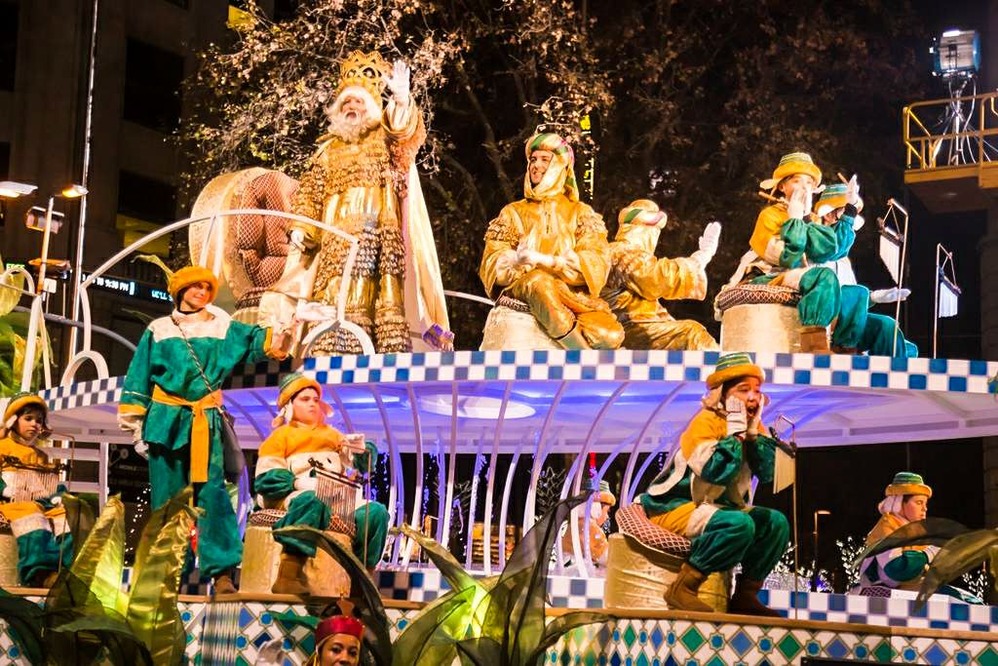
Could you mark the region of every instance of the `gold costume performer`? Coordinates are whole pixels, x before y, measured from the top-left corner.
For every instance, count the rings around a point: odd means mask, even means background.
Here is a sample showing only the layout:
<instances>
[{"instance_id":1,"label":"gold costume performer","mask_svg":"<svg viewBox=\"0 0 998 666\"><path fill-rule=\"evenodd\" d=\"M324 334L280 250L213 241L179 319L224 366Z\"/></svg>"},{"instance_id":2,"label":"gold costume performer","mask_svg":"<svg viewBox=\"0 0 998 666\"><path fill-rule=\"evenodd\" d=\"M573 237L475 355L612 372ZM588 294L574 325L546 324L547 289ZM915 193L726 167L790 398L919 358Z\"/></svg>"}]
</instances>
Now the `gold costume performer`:
<instances>
[{"instance_id":1,"label":"gold costume performer","mask_svg":"<svg viewBox=\"0 0 998 666\"><path fill-rule=\"evenodd\" d=\"M334 100L326 111L330 126L303 176L294 200L294 212L340 229L359 238L359 252L350 282L345 317L369 333L378 352L406 352L411 350L410 330L420 334L435 324L446 330L449 326L444 302L436 252L413 160L426 135L421 115L409 94L409 68L400 61L390 68L377 53L365 54L355 51L341 64L341 80ZM331 233L321 233L311 226L296 224L290 234L293 245L318 248L311 299L334 305L341 284L349 243ZM314 355L360 353L361 347L353 336L341 330L320 336L312 350ZM392 96L382 110L382 92L387 86Z\"/></svg>"},{"instance_id":2,"label":"gold costume performer","mask_svg":"<svg viewBox=\"0 0 998 666\"><path fill-rule=\"evenodd\" d=\"M567 142L557 134L543 133L530 138L526 145L528 168L524 183L525 199L506 205L488 226L479 274L489 296L495 299L503 295L524 303L543 330L563 347L570 349L614 349L620 346L625 333L600 295L609 274L610 256L606 229L601 217L589 206L580 201L574 174L574 154Z\"/></svg>"},{"instance_id":3,"label":"gold costume performer","mask_svg":"<svg viewBox=\"0 0 998 666\"><path fill-rule=\"evenodd\" d=\"M716 252L721 225L715 221L708 225L699 241L699 249L690 256L677 258L656 258L654 252L667 217L651 200L636 200L623 209L618 216L619 228L614 241L610 243L612 265L608 282L602 293L625 330L624 347L631 349L717 350L720 346L702 324L692 320L676 320L658 299L687 299L704 300L707 289L706 265Z\"/></svg>"}]
</instances>

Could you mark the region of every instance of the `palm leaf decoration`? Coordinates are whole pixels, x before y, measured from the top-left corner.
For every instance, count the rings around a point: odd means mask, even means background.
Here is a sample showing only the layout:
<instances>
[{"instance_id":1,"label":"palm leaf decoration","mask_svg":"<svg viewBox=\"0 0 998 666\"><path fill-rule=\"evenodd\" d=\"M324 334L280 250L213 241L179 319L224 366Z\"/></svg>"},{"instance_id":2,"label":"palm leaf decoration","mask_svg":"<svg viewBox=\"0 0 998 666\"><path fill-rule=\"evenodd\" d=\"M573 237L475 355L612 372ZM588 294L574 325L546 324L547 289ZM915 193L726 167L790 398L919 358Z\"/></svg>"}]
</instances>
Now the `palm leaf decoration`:
<instances>
[{"instance_id":1,"label":"palm leaf decoration","mask_svg":"<svg viewBox=\"0 0 998 666\"><path fill-rule=\"evenodd\" d=\"M990 573L998 590L998 529L980 529L958 535L946 542L932 560L923 580L916 600L921 605L942 586L955 579L984 562L988 565Z\"/></svg>"},{"instance_id":2,"label":"palm leaf decoration","mask_svg":"<svg viewBox=\"0 0 998 666\"><path fill-rule=\"evenodd\" d=\"M365 567L349 549L319 530L309 527L286 527L274 530L274 534L280 534L315 543L316 547L321 548L336 560L344 569L349 576L354 594L359 595L360 599L356 609L365 628L364 649L362 653L362 662L374 666L390 666L392 662L392 647L389 624L379 591L369 576Z\"/></svg>"},{"instance_id":3,"label":"palm leaf decoration","mask_svg":"<svg viewBox=\"0 0 998 666\"><path fill-rule=\"evenodd\" d=\"M898 548L929 545L942 546L955 537L967 532L968 528L958 522L943 518L930 517L920 521L911 522L899 528L886 537L868 546L856 556L852 564L853 568L859 567L864 559Z\"/></svg>"},{"instance_id":4,"label":"palm leaf decoration","mask_svg":"<svg viewBox=\"0 0 998 666\"><path fill-rule=\"evenodd\" d=\"M61 574L46 599L44 615L46 659L37 663L60 664L108 663L117 665L152 664L172 665L182 662L187 639L177 608L179 578L197 511L189 506L193 490L189 487L152 514L141 538L135 566L135 581L130 595L121 590L125 548L124 531L124 507L119 497L112 497L79 548L72 566Z\"/></svg>"},{"instance_id":5,"label":"palm leaf decoration","mask_svg":"<svg viewBox=\"0 0 998 666\"><path fill-rule=\"evenodd\" d=\"M575 497L561 500L524 535L499 576L481 580L473 579L442 546L405 526L400 529L402 533L417 541L454 589L416 616L396 641L394 666L422 666L432 664L450 663L448 656L460 657L461 664L499 666L533 666L542 663L546 650L566 632L580 626L612 619L611 615L600 612L569 612L549 624L546 620L546 593L550 555L561 526L575 507L585 502L589 494L582 494Z\"/></svg>"},{"instance_id":6,"label":"palm leaf decoration","mask_svg":"<svg viewBox=\"0 0 998 666\"><path fill-rule=\"evenodd\" d=\"M12 637L31 664L44 664L44 645L42 637L43 625L43 609L32 601L10 594L4 590L0 589L0 618L8 627Z\"/></svg>"}]
</instances>

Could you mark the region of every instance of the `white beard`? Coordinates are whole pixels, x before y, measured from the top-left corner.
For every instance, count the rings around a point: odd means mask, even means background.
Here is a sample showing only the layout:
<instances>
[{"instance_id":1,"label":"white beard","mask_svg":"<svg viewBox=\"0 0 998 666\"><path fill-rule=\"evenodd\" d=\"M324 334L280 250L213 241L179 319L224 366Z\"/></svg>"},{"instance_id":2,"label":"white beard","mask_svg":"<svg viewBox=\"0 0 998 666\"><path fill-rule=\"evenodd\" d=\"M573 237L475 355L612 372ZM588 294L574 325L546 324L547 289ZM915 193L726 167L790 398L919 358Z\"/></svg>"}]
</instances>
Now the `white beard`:
<instances>
[{"instance_id":1,"label":"white beard","mask_svg":"<svg viewBox=\"0 0 998 666\"><path fill-rule=\"evenodd\" d=\"M350 120L345 113L339 112L328 116L329 123L327 129L330 134L338 137L348 143L353 143L358 141L365 134L375 127L380 123L380 119L371 117L367 114L363 114L354 120Z\"/></svg>"}]
</instances>

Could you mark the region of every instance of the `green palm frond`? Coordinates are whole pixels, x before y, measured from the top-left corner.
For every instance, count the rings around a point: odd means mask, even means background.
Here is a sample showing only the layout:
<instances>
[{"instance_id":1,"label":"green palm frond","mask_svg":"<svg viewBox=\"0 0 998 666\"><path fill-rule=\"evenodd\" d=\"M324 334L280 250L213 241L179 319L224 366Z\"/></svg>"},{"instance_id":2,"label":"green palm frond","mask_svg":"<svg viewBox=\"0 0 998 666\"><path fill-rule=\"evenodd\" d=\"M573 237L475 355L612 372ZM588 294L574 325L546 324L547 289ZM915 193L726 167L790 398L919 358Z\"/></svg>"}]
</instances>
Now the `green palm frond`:
<instances>
[{"instance_id":1,"label":"green palm frond","mask_svg":"<svg viewBox=\"0 0 998 666\"><path fill-rule=\"evenodd\" d=\"M993 578L998 571L998 529L982 529L968 532L955 537L945 543L933 558L924 577L916 600L922 604L942 586L986 562L990 567L990 572Z\"/></svg>"},{"instance_id":2,"label":"green palm frond","mask_svg":"<svg viewBox=\"0 0 998 666\"><path fill-rule=\"evenodd\" d=\"M951 539L967 532L968 528L958 522L943 518L935 518L931 517L920 521L911 522L899 528L883 539L868 546L856 556L852 564L853 568L859 567L864 559L891 550L898 548L929 545L942 546Z\"/></svg>"},{"instance_id":3,"label":"green palm frond","mask_svg":"<svg viewBox=\"0 0 998 666\"><path fill-rule=\"evenodd\" d=\"M349 576L353 590L362 598L356 609L366 629L364 654L372 656L376 666L389 666L392 662L392 647L387 617L380 594L363 565L349 549L319 530L309 527L285 527L273 531L275 535L280 534L307 541L312 541L330 555L342 566Z\"/></svg>"}]
</instances>

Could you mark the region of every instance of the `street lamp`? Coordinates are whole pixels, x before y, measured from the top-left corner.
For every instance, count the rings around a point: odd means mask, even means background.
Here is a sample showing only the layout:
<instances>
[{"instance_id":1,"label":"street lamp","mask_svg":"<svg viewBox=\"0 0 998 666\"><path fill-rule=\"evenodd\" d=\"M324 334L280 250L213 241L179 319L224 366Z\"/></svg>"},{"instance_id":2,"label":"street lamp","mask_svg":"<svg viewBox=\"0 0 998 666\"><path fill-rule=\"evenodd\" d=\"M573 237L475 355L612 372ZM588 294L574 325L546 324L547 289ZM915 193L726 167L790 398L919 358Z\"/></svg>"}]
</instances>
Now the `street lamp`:
<instances>
[{"instance_id":1,"label":"street lamp","mask_svg":"<svg viewBox=\"0 0 998 666\"><path fill-rule=\"evenodd\" d=\"M49 196L42 228L43 235L41 255L35 295L32 301L21 382L21 391L30 391L31 378L34 367L34 357L36 352L38 329L44 316L43 305L45 290L45 282L55 197L71 199L81 197L87 194L87 188L74 184L65 188L60 192ZM33 194L37 189L36 185L3 180L0 184L0 197L15 198ZM79 279L75 275L72 279Z\"/></svg>"},{"instance_id":2,"label":"street lamp","mask_svg":"<svg viewBox=\"0 0 998 666\"><path fill-rule=\"evenodd\" d=\"M818 590L819 542L819 517L831 515L830 510L821 509L814 511L813 519L814 523L813 540L813 554L814 562L811 587L812 591L817 592Z\"/></svg>"}]
</instances>

